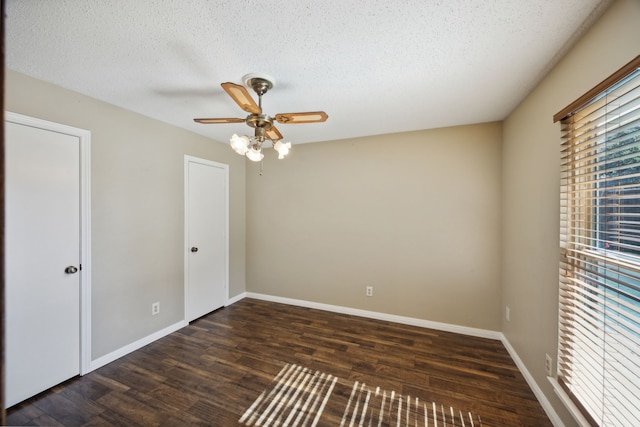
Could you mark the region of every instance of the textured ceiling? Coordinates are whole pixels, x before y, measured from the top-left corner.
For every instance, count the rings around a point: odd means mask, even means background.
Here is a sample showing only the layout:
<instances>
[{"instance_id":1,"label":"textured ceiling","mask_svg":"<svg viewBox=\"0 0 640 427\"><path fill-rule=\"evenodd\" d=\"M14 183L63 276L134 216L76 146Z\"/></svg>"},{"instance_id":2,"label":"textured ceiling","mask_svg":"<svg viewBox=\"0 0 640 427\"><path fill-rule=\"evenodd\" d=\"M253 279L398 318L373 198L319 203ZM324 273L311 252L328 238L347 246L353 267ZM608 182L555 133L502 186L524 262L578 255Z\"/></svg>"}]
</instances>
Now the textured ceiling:
<instances>
[{"instance_id":1,"label":"textured ceiling","mask_svg":"<svg viewBox=\"0 0 640 427\"><path fill-rule=\"evenodd\" d=\"M220 82L242 83L242 75L253 72L267 73L275 78L276 86L262 98L266 114L323 110L330 116L326 123L277 125L285 139L296 144L465 124L501 120L525 97L564 50L609 4L609 0L393 0L301 0L226 0L7 0L6 5L6 66L11 69L224 142L234 133L252 133L244 124L203 125L192 122L193 117L245 117L245 113L221 89Z\"/></svg>"}]
</instances>

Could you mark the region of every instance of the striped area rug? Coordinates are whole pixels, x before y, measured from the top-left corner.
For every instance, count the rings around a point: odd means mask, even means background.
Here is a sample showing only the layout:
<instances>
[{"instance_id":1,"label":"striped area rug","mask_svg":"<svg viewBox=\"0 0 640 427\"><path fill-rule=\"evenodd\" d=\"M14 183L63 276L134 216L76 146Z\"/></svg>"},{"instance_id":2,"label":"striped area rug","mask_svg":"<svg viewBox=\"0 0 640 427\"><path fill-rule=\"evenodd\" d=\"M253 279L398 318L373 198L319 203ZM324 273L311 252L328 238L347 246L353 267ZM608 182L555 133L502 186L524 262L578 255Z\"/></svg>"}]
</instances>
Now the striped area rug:
<instances>
[{"instance_id":1,"label":"striped area rug","mask_svg":"<svg viewBox=\"0 0 640 427\"><path fill-rule=\"evenodd\" d=\"M402 427L450 427L454 426L471 427L481 427L482 423L479 416L439 404L422 400L415 396L402 395L358 382L351 385L331 375L289 363L276 376L269 387L263 392L245 412L239 421L239 425L254 426L283 426L302 427L306 426L375 427L389 426Z\"/></svg>"}]
</instances>

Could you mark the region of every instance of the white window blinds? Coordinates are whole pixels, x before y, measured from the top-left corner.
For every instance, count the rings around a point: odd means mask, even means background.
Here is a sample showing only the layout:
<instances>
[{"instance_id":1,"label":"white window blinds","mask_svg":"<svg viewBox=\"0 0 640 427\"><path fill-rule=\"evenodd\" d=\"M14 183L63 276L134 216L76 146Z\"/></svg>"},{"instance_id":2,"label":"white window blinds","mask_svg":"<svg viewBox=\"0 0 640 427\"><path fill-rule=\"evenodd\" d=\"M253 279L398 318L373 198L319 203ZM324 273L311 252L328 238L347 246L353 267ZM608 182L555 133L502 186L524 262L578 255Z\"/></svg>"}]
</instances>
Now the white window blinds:
<instances>
[{"instance_id":1,"label":"white window blinds","mask_svg":"<svg viewBox=\"0 0 640 427\"><path fill-rule=\"evenodd\" d=\"M560 260L558 380L591 422L601 426L640 426L640 56L553 118L562 122L563 139L562 143Z\"/></svg>"}]
</instances>

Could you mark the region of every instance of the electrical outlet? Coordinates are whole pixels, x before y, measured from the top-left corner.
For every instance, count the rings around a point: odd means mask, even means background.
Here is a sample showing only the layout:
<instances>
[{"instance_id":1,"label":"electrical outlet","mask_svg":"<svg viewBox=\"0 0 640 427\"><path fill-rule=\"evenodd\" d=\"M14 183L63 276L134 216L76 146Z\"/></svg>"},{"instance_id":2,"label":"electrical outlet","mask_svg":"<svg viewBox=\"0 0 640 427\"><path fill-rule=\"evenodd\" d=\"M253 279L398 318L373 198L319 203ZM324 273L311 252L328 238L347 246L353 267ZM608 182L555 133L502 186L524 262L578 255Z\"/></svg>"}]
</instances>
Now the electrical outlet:
<instances>
[{"instance_id":1,"label":"electrical outlet","mask_svg":"<svg viewBox=\"0 0 640 427\"><path fill-rule=\"evenodd\" d=\"M553 376L552 373L552 364L553 366L552 358L547 354L545 354L545 366L546 372L549 377Z\"/></svg>"},{"instance_id":2,"label":"electrical outlet","mask_svg":"<svg viewBox=\"0 0 640 427\"><path fill-rule=\"evenodd\" d=\"M366 296L368 297L372 297L373 295L373 287L371 286L367 286L366 289Z\"/></svg>"},{"instance_id":3,"label":"electrical outlet","mask_svg":"<svg viewBox=\"0 0 640 427\"><path fill-rule=\"evenodd\" d=\"M156 315L159 314L160 310L160 303L158 302L156 302L152 304L152 315Z\"/></svg>"},{"instance_id":4,"label":"electrical outlet","mask_svg":"<svg viewBox=\"0 0 640 427\"><path fill-rule=\"evenodd\" d=\"M509 321L510 321L510 309L507 305L506 308L505 312L506 320Z\"/></svg>"}]
</instances>

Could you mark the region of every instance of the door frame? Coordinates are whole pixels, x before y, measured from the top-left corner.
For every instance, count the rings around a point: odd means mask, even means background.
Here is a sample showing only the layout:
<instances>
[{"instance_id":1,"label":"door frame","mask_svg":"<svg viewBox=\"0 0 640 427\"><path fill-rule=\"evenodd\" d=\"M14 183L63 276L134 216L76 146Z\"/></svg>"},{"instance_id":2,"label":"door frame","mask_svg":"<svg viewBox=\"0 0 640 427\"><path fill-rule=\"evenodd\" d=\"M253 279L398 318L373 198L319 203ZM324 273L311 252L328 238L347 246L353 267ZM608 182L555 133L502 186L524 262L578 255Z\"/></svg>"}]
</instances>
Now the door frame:
<instances>
[{"instance_id":1,"label":"door frame","mask_svg":"<svg viewBox=\"0 0 640 427\"><path fill-rule=\"evenodd\" d=\"M225 274L225 283L226 293L223 306L227 305L229 298L229 165L188 155L184 155L184 251L184 315L183 320L186 321L188 312L188 289L189 277L188 273L189 253L189 226L188 222L189 214L189 163L198 163L203 165L215 167L223 169L225 173L225 199L224 216L225 240L224 244L225 250L225 260L224 264Z\"/></svg>"},{"instance_id":2,"label":"door frame","mask_svg":"<svg viewBox=\"0 0 640 427\"><path fill-rule=\"evenodd\" d=\"M91 371L91 261L91 135L90 131L7 111L5 111L5 121L9 122L73 136L79 138L80 204L80 263L81 267L79 271L80 287L80 338L80 361L79 372L81 376Z\"/></svg>"}]
</instances>

